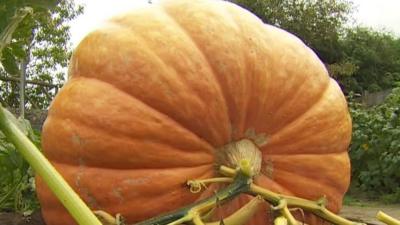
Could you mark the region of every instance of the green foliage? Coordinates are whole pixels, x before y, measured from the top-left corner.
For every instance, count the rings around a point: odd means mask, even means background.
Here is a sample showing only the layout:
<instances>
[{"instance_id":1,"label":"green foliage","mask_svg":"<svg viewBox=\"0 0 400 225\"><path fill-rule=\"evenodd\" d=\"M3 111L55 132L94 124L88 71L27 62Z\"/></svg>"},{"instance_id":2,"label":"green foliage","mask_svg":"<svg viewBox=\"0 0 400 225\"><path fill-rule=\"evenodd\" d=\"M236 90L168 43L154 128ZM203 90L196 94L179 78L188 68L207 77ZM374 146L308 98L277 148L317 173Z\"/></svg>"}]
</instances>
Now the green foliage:
<instances>
[{"instance_id":1,"label":"green foliage","mask_svg":"<svg viewBox=\"0 0 400 225\"><path fill-rule=\"evenodd\" d=\"M0 132L0 207L0 211L13 211L22 213L26 215L31 213L35 210L39 208L39 204L35 192L33 172L29 165L17 151L13 145L8 141L2 132ZM40 146L40 134L32 129L28 121L24 120L20 120L16 122L24 132L36 146Z\"/></svg>"},{"instance_id":2,"label":"green foliage","mask_svg":"<svg viewBox=\"0 0 400 225\"><path fill-rule=\"evenodd\" d=\"M25 71L27 80L39 81L50 84L62 84L65 80L67 68L67 63L71 53L70 35L68 22L75 18L83 12L83 8L77 5L71 0L61 1L61 2L51 9L44 9L40 7L33 6L33 13L27 15L20 23L13 34L10 42L4 50L4 70L0 68L0 78L18 78L21 73L21 69ZM28 84L26 91L26 108L33 108L46 109L58 89L51 86L43 86ZM0 81L0 87L2 90L0 97L2 104L10 108L18 108L19 104L19 100L18 96L19 90L17 83ZM9 11L15 8L13 5L16 1L6 1L4 7L0 9L0 15L2 11L10 15ZM53 1L41 0L43 1L31 1L42 6Z\"/></svg>"},{"instance_id":3,"label":"green foliage","mask_svg":"<svg viewBox=\"0 0 400 225\"><path fill-rule=\"evenodd\" d=\"M19 70L17 62L11 48L7 47L3 49L2 54L2 58L1 63L3 66L5 71L10 74L18 74L19 72Z\"/></svg>"},{"instance_id":4,"label":"green foliage","mask_svg":"<svg viewBox=\"0 0 400 225\"><path fill-rule=\"evenodd\" d=\"M357 68L351 76L340 74L337 76L343 88L347 91L352 91L360 93L364 90L372 92L393 87L396 81L400 81L400 39L396 39L393 35L381 32L377 32L367 28L358 27L347 30L347 31L341 42L341 48L343 52L343 60L350 62L356 66Z\"/></svg>"},{"instance_id":5,"label":"green foliage","mask_svg":"<svg viewBox=\"0 0 400 225\"><path fill-rule=\"evenodd\" d=\"M11 54L7 55L7 59L5 62L3 57L5 53L2 51L7 49L6 46L10 44L13 35L20 22L24 19L27 15L32 13L34 8L39 11L43 9L49 9L54 7L58 2L54 0L21 0L17 1L13 0L3 0L0 9L0 58L5 70L11 74L16 71L9 71L8 68L17 65L17 59ZM10 54L10 49L8 49L8 50Z\"/></svg>"},{"instance_id":6,"label":"green foliage","mask_svg":"<svg viewBox=\"0 0 400 225\"><path fill-rule=\"evenodd\" d=\"M363 108L360 104L352 102L350 106L351 113L353 120L353 134L350 153L352 164L353 186L374 195L381 195L384 200L389 201L400 201L400 175L399 171L400 165L400 88L396 88L387 98L383 104L370 108Z\"/></svg>"}]
</instances>

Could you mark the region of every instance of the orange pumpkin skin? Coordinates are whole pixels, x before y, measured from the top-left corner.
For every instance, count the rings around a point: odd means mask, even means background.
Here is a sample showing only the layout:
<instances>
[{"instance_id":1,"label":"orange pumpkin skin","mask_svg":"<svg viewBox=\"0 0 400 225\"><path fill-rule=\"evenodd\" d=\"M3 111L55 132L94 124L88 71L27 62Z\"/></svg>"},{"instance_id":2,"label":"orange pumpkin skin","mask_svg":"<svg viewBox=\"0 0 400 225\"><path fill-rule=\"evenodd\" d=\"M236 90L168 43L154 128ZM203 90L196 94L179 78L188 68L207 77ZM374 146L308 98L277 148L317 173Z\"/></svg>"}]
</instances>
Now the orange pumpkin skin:
<instances>
[{"instance_id":1,"label":"orange pumpkin skin","mask_svg":"<svg viewBox=\"0 0 400 225\"><path fill-rule=\"evenodd\" d=\"M53 101L43 129L43 150L45 154L70 184L92 209L101 209L113 214L121 213L131 224L177 208L209 195L211 191L200 194L192 194L184 184L188 179L213 177L216 156L220 147L244 137L247 129L254 129L259 134L266 134L267 144L261 148L263 159L263 168L255 180L257 184L277 192L314 200L326 195L329 209L337 213L340 208L343 196L349 185L350 167L347 150L351 134L351 123L345 99L336 82L330 79L324 66L315 54L298 39L285 31L263 23L246 10L227 2L210 0L173 0L113 18L101 28L89 34L74 51L70 64L68 81ZM48 225L73 225L72 219L50 192L39 177L37 187L44 217ZM246 201L247 196L243 196L226 205L223 213L230 213ZM252 224L267 224L268 218L264 215L253 219Z\"/></svg>"}]
</instances>

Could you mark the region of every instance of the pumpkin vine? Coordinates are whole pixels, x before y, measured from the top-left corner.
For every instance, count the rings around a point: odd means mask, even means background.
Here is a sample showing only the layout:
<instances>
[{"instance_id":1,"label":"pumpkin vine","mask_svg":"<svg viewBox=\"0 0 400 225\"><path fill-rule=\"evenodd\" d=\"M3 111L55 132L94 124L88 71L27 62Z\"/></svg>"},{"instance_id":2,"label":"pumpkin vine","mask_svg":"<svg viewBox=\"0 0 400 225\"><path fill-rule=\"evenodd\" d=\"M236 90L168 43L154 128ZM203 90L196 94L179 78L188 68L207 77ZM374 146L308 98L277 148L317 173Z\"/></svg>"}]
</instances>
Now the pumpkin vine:
<instances>
[{"instance_id":1,"label":"pumpkin vine","mask_svg":"<svg viewBox=\"0 0 400 225\"><path fill-rule=\"evenodd\" d=\"M218 225L222 224L229 225L242 225L247 223L256 212L263 201L268 201L271 205L271 209L277 211L278 215L274 220L274 224L281 225L297 225L301 224L291 213L291 208L298 208L308 211L321 218L333 224L344 225L361 225L365 223L351 221L333 213L326 208L327 200L323 197L315 201L305 199L291 196L282 195L261 187L253 183L252 176L247 173L248 169L246 167L247 163L244 161L240 164L245 166L235 169L224 166L220 166L220 174L224 176L209 179L199 180L189 180L187 184L191 192L198 193L209 184L222 182L231 183L226 187L216 192L213 196L193 204L191 204L182 208L150 219L134 224L135 225L175 225L187 223L192 223L196 225ZM255 196L255 198L231 215L218 221L206 222L219 204L222 204L232 199L242 193L249 194ZM389 225L400 225L399 221L380 211L376 217L381 221ZM100 216L107 219L107 225L121 225L120 220L112 218L109 214L102 212Z\"/></svg>"}]
</instances>

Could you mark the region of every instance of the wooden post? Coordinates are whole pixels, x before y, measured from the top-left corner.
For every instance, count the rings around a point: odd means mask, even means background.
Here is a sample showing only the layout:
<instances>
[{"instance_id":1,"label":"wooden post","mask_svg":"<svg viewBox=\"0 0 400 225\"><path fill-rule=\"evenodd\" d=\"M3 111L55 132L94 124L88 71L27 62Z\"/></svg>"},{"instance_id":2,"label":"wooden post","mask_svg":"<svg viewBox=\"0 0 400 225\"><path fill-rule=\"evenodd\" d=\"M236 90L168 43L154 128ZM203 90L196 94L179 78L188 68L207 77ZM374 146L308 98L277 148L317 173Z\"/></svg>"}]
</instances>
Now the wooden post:
<instances>
[{"instance_id":1,"label":"wooden post","mask_svg":"<svg viewBox=\"0 0 400 225\"><path fill-rule=\"evenodd\" d=\"M19 89L20 97L20 116L21 118L25 118L25 95L26 71L26 61L24 60L22 60L20 66L20 91Z\"/></svg>"}]
</instances>

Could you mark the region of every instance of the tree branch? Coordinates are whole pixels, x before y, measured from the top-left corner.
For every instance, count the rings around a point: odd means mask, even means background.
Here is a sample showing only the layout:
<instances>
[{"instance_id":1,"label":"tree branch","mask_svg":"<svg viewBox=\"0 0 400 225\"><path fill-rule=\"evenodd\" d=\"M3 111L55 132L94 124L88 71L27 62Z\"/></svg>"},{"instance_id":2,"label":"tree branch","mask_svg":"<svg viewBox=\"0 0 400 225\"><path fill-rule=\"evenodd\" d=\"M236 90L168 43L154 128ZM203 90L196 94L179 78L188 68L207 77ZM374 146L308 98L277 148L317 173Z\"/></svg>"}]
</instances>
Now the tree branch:
<instances>
[{"instance_id":1,"label":"tree branch","mask_svg":"<svg viewBox=\"0 0 400 225\"><path fill-rule=\"evenodd\" d=\"M36 85L49 87L52 88L58 88L62 85L58 84L53 84L45 82L39 81L30 80L26 80L27 85L28 84L32 84ZM20 82L20 79L16 77L12 77L0 76L0 80L3 81L16 82Z\"/></svg>"}]
</instances>

